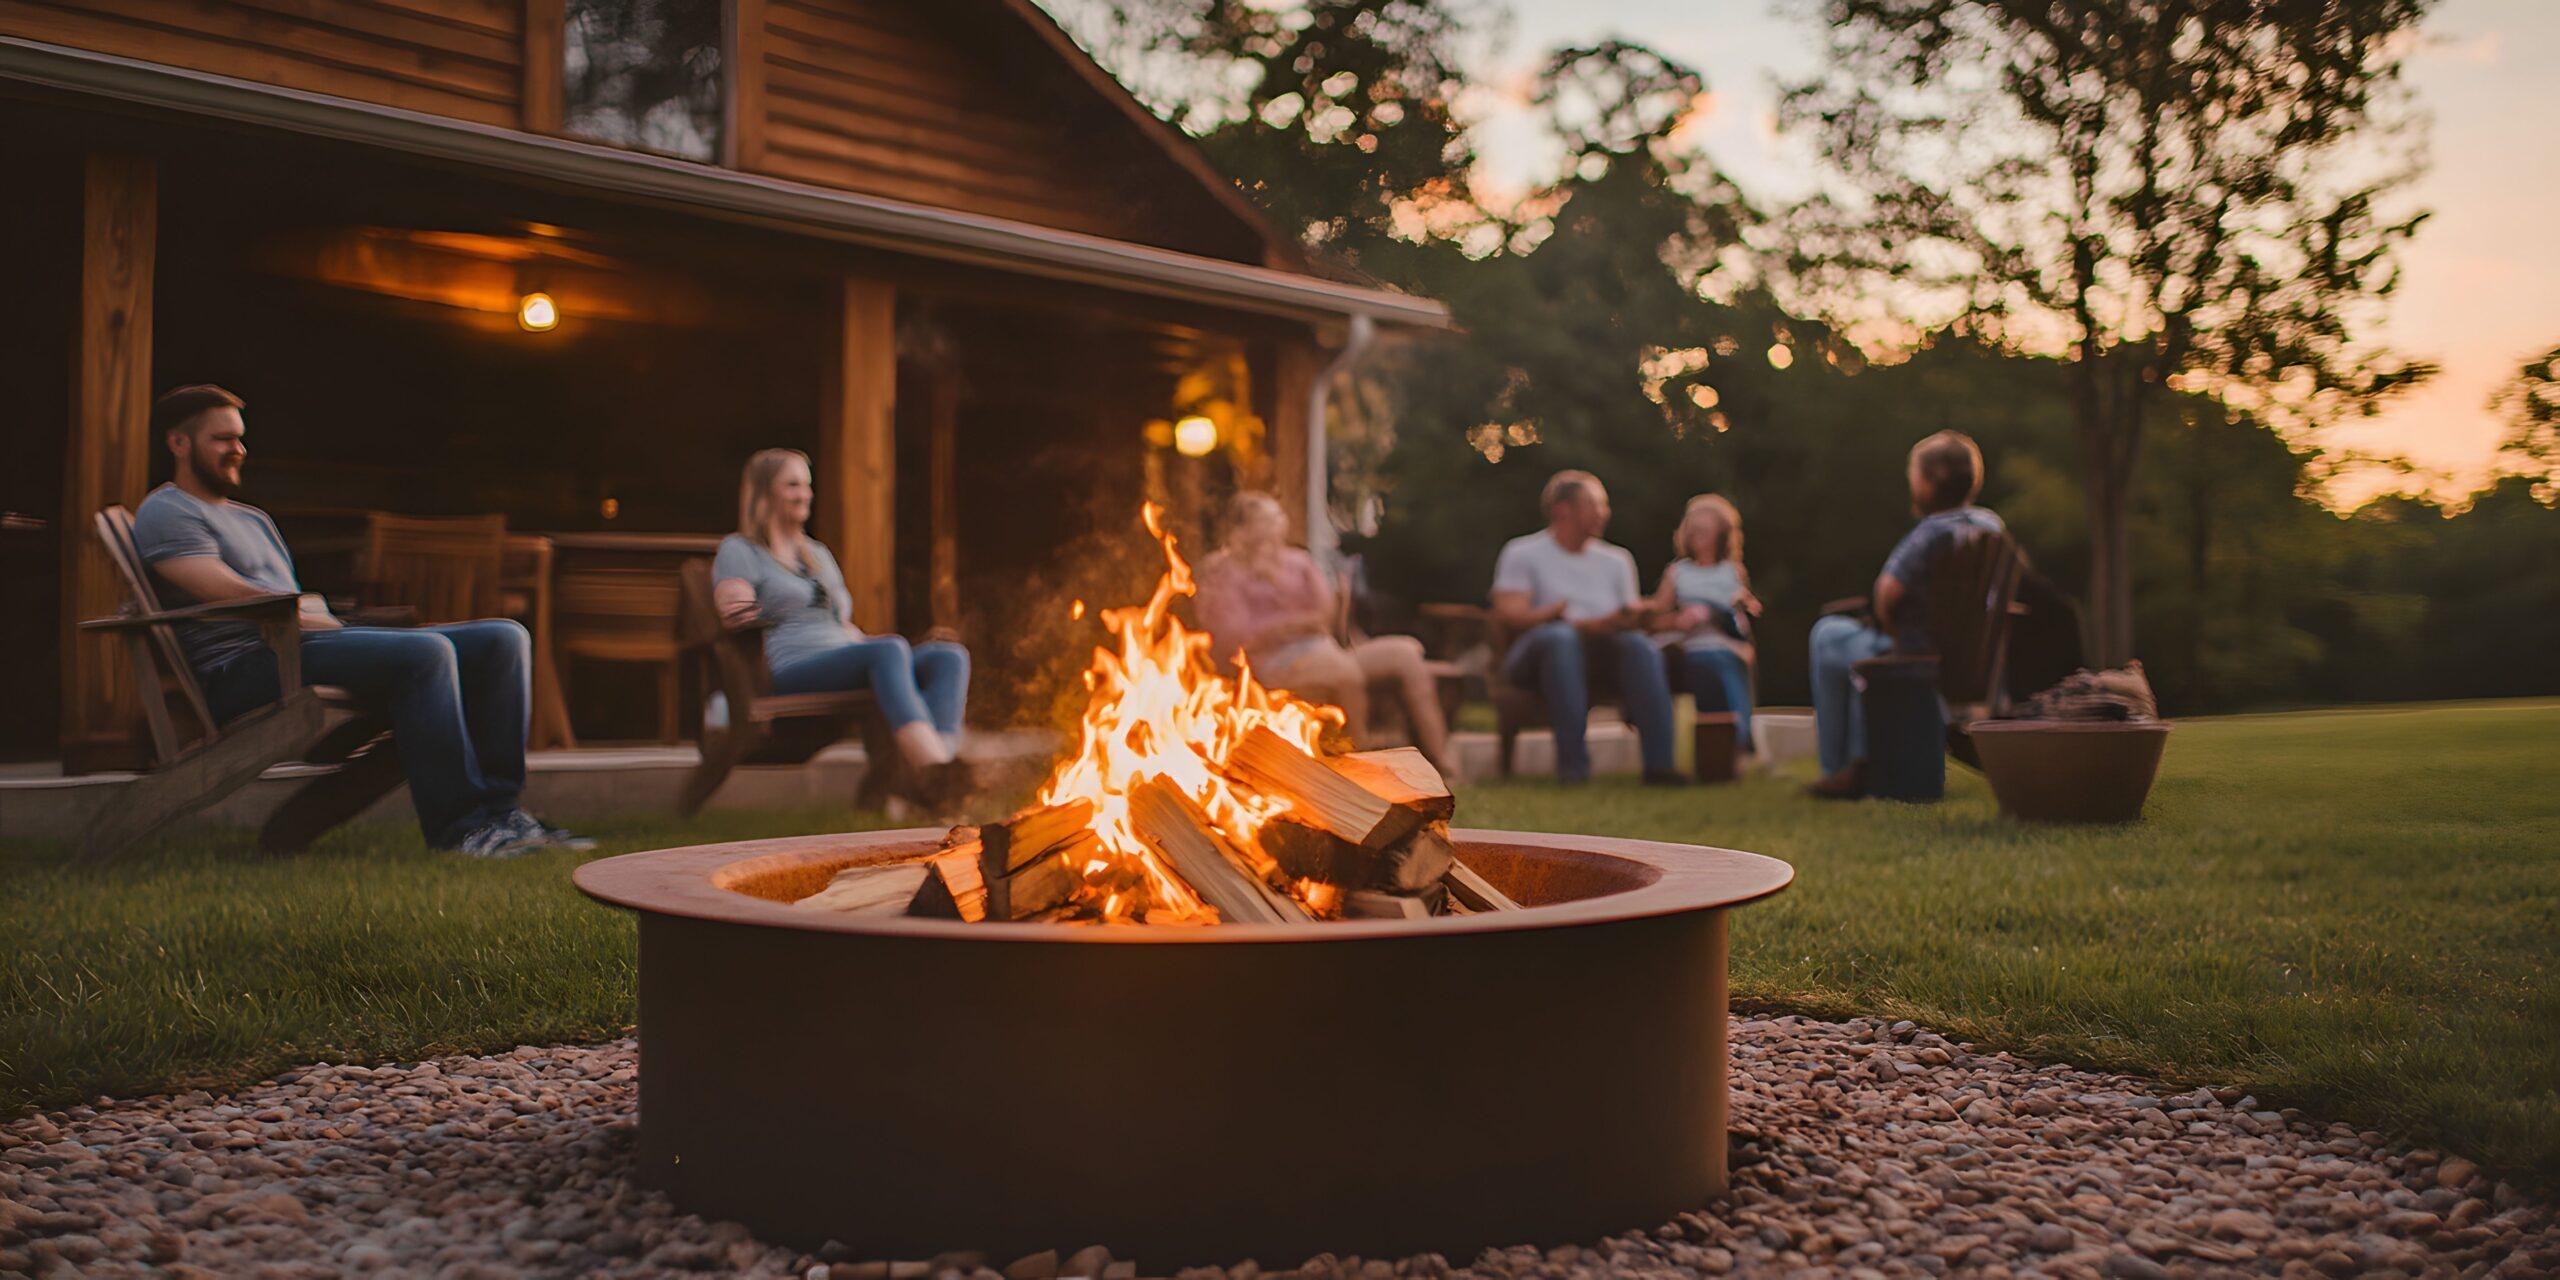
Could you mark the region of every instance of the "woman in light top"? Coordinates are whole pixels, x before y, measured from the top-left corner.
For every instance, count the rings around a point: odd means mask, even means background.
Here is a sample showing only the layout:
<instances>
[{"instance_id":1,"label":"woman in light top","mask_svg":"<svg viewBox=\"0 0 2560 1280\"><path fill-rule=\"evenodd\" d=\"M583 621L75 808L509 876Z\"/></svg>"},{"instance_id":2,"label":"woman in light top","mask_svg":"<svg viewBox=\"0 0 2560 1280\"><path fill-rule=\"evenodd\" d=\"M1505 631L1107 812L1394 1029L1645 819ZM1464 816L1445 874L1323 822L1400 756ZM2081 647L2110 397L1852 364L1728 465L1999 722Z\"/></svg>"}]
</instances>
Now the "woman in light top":
<instances>
[{"instance_id":1,"label":"woman in light top","mask_svg":"<svg viewBox=\"0 0 2560 1280\"><path fill-rule=\"evenodd\" d=\"M969 792L971 779L958 750L970 673L969 653L956 642L930 641L914 645L898 635L867 636L853 624L850 598L838 564L825 546L805 533L814 494L810 461L796 449L766 449L752 456L743 470L739 531L722 540L713 562L714 598L725 626L768 625L763 650L775 695L864 690L872 692L907 765L908 799L930 810L944 810Z\"/></svg>"},{"instance_id":2,"label":"woman in light top","mask_svg":"<svg viewBox=\"0 0 2560 1280\"><path fill-rule=\"evenodd\" d=\"M1669 616L1682 650L1684 684L1701 712L1729 711L1734 715L1736 748L1749 751L1752 707L1750 621L1761 613L1761 604L1752 593L1742 555L1743 539L1738 510L1720 494L1703 494L1689 500L1674 539L1676 558L1667 566L1654 600L1655 607Z\"/></svg>"},{"instance_id":3,"label":"woman in light top","mask_svg":"<svg viewBox=\"0 0 2560 1280\"><path fill-rule=\"evenodd\" d=\"M1231 505L1219 550L1203 560L1196 575L1198 616L1211 635L1214 655L1227 662L1241 651L1259 683L1342 709L1354 740L1366 742L1369 692L1372 683L1393 680L1417 746L1444 775L1450 775L1444 717L1420 642L1408 636L1376 637L1345 647L1333 636L1339 609L1333 583L1309 552L1287 544L1288 520L1278 501L1266 492L1244 492Z\"/></svg>"}]
</instances>

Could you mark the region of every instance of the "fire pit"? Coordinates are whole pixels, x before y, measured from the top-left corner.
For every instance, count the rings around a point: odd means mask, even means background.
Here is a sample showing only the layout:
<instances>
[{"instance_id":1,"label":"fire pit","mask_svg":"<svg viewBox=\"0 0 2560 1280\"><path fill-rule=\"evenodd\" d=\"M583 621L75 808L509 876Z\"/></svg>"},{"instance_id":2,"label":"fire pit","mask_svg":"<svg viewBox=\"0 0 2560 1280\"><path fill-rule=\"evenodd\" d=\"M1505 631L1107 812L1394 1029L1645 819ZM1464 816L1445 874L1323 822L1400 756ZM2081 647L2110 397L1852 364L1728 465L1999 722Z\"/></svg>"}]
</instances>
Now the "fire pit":
<instances>
[{"instance_id":1,"label":"fire pit","mask_svg":"<svg viewBox=\"0 0 2560 1280\"><path fill-rule=\"evenodd\" d=\"M983 922L817 911L796 904L852 865L914 859L943 847L942 831L918 830L763 841L630 854L579 868L581 890L640 914L640 1168L685 1207L805 1247L833 1237L872 1256L919 1257L968 1248L1003 1257L1097 1241L1154 1269L1251 1257L1282 1266L1323 1250L1387 1257L1433 1250L1461 1258L1490 1243L1587 1239L1662 1220L1721 1191L1726 1181L1726 909L1776 893L1793 877L1786 863L1747 853L1627 840L1468 830L1447 833L1458 855L1518 909L1406 919L1169 928Z\"/></svg>"}]
</instances>

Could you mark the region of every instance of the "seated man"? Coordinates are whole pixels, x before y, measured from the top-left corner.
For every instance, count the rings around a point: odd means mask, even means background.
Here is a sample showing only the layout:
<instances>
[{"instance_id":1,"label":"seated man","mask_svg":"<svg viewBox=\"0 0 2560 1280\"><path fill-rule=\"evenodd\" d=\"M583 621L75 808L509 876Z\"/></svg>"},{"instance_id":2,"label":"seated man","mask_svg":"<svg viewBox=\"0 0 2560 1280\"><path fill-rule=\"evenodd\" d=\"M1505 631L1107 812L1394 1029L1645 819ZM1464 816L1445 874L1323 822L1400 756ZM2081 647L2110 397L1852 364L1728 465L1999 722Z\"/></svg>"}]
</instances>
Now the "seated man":
<instances>
[{"instance_id":1,"label":"seated man","mask_svg":"<svg viewBox=\"0 0 2560 1280\"><path fill-rule=\"evenodd\" d=\"M540 822L517 805L526 775L530 666L529 636L512 620L486 620L422 629L346 627L312 594L301 603L302 671L308 683L342 687L391 721L422 832L431 845L485 858L509 858L544 847L591 848L592 843ZM259 509L232 500L247 454L242 399L214 385L172 389L153 405L152 426L176 460L175 480L148 494L135 516L134 539L172 607L264 594L300 592L290 555L271 520ZM227 721L282 696L276 656L248 622L199 622L180 625L177 637L218 721Z\"/></svg>"},{"instance_id":2,"label":"seated man","mask_svg":"<svg viewBox=\"0 0 2560 1280\"><path fill-rule=\"evenodd\" d=\"M1567 784L1586 781L1592 769L1585 737L1591 673L1614 679L1623 712L1639 733L1646 784L1678 785L1684 780L1673 765L1673 708L1663 657L1642 629L1653 613L1639 588L1634 558L1624 549L1599 539L1611 515L1606 488L1589 472L1568 469L1552 476L1541 492L1548 528L1507 542L1497 559L1491 601L1496 623L1517 636L1502 662L1502 677L1542 694L1553 726L1558 778Z\"/></svg>"},{"instance_id":3,"label":"seated man","mask_svg":"<svg viewBox=\"0 0 2560 1280\"><path fill-rule=\"evenodd\" d=\"M1817 724L1819 762L1826 776L1807 787L1808 793L1825 798L1852 798L1865 794L1866 726L1855 682L1854 663L1889 653L1933 653L1936 647L1929 631L1929 575L1936 557L1954 542L1976 530L2001 532L2005 525L1993 511L1973 505L1985 471L1977 444L1964 433L1944 429L1917 443L1907 457L1907 480L1917 523L1894 547L1872 589L1873 624L1842 613L1818 619L1810 635L1810 677Z\"/></svg>"}]
</instances>

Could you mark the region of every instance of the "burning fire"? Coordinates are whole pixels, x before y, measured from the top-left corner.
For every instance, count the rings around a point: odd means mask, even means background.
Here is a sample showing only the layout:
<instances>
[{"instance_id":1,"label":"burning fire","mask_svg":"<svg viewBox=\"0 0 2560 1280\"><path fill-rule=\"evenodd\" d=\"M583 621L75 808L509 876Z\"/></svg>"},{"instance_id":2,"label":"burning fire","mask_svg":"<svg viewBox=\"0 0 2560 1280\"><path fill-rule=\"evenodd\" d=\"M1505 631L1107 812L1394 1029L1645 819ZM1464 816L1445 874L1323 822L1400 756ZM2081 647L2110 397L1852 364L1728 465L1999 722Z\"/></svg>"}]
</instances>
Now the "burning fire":
<instances>
[{"instance_id":1,"label":"burning fire","mask_svg":"<svg viewBox=\"0 0 2560 1280\"><path fill-rule=\"evenodd\" d=\"M1248 731L1261 725L1313 755L1328 728L1342 726L1345 713L1260 686L1244 666L1233 680L1218 672L1208 635L1188 628L1169 611L1175 599L1195 593L1192 573L1152 502L1141 508L1146 529L1162 544L1168 566L1144 608L1105 609L1099 615L1117 648L1097 648L1083 678L1090 695L1074 753L1058 765L1037 794L1043 806L1090 800L1095 807L1092 826L1104 854L1081 869L1106 919L1189 917L1207 910L1185 882L1162 864L1132 826L1130 793L1152 779L1165 778L1200 805L1217 829L1248 850L1264 824L1286 806L1230 783L1223 771L1233 750Z\"/></svg>"}]
</instances>

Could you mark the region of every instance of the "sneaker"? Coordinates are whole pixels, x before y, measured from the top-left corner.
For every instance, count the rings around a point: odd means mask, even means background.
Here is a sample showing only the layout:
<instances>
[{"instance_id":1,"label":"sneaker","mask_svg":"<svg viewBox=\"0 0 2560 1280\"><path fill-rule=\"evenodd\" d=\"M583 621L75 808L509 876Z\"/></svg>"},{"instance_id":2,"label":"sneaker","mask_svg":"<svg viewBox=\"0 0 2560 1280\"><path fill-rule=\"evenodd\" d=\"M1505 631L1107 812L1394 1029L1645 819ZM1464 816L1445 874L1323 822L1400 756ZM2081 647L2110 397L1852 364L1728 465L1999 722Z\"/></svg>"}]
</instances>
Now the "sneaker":
<instances>
[{"instance_id":1,"label":"sneaker","mask_svg":"<svg viewBox=\"0 0 2560 1280\"><path fill-rule=\"evenodd\" d=\"M590 852L597 846L595 840L543 822L522 808L510 811L505 820L539 847L564 849L575 852Z\"/></svg>"},{"instance_id":2,"label":"sneaker","mask_svg":"<svg viewBox=\"0 0 2560 1280\"><path fill-rule=\"evenodd\" d=\"M453 848L467 856L489 860L506 860L520 857L544 847L540 841L506 818L501 818L483 824L465 835Z\"/></svg>"}]
</instances>

